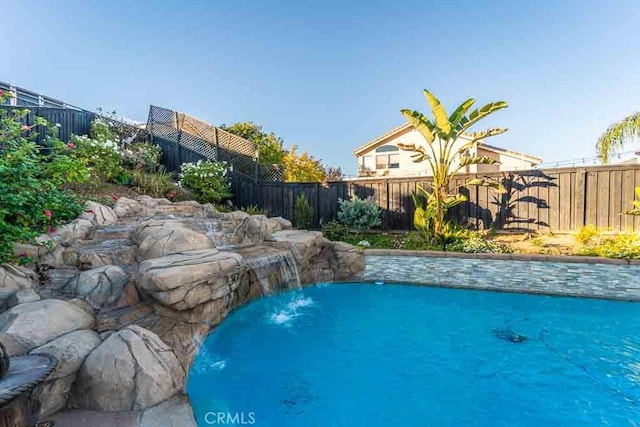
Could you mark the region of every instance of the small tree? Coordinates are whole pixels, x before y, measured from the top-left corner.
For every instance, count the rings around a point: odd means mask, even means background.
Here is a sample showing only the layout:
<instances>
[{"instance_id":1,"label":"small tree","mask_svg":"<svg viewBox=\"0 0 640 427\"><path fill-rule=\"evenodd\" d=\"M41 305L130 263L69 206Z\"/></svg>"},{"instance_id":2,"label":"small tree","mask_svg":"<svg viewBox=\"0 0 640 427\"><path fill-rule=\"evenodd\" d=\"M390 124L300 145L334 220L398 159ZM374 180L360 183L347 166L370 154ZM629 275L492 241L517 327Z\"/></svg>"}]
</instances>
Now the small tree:
<instances>
[{"instance_id":1,"label":"small tree","mask_svg":"<svg viewBox=\"0 0 640 427\"><path fill-rule=\"evenodd\" d=\"M447 210L465 201L466 197L456 192L459 187L451 189L451 180L459 171L468 166L482 164L494 164L499 162L489 157L473 154L472 149L479 146L483 139L506 132L506 128L494 128L478 132L467 132L473 125L494 112L507 107L507 103L503 101L494 102L468 112L475 102L473 98L466 100L449 116L437 98L425 89L424 94L432 112L433 120L420 112L405 109L401 112L407 120L425 139L426 144L418 146L414 144L397 144L401 149L414 152L414 162L427 162L432 173L433 180L430 191L421 189L427 204L423 207L419 197L413 198L417 205L414 220L416 227L420 226L434 237L443 236L445 220ZM465 185L484 185L503 191L502 185L482 179L468 180Z\"/></svg>"},{"instance_id":2,"label":"small tree","mask_svg":"<svg viewBox=\"0 0 640 427\"><path fill-rule=\"evenodd\" d=\"M296 203L294 209L294 222L295 226L299 229L310 229L314 217L314 213L312 208L309 203L304 193L300 193L296 199Z\"/></svg>"},{"instance_id":3,"label":"small tree","mask_svg":"<svg viewBox=\"0 0 640 427\"><path fill-rule=\"evenodd\" d=\"M261 126L249 121L247 122L238 122L229 126L222 124L220 128L250 141L254 143L258 146L260 155L259 158L260 164L268 165L277 164L281 164L287 151L283 147L284 143L283 139L279 137L273 132L269 133L265 132Z\"/></svg>"},{"instance_id":4,"label":"small tree","mask_svg":"<svg viewBox=\"0 0 640 427\"><path fill-rule=\"evenodd\" d=\"M283 159L284 169L284 179L288 182L322 182L325 178L325 170L321 162L306 152L299 154L296 152L298 147L294 145L286 154Z\"/></svg>"}]
</instances>

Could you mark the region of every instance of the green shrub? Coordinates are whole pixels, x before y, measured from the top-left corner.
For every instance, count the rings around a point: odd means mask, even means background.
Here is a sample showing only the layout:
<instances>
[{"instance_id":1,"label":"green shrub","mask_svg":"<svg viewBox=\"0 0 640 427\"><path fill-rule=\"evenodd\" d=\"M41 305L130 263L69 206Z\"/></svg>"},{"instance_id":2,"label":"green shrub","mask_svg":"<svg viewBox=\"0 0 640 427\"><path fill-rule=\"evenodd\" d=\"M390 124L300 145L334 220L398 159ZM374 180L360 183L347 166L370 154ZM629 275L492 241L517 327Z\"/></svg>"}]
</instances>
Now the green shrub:
<instances>
[{"instance_id":1,"label":"green shrub","mask_svg":"<svg viewBox=\"0 0 640 427\"><path fill-rule=\"evenodd\" d=\"M122 166L128 169L137 169L149 172L153 172L158 169L162 153L161 148L152 144L146 143L133 143L122 152Z\"/></svg>"},{"instance_id":2,"label":"green shrub","mask_svg":"<svg viewBox=\"0 0 640 427\"><path fill-rule=\"evenodd\" d=\"M171 191L175 189L176 185L173 180L174 174L166 171L162 168L155 172L146 172L143 170L137 170L132 173L132 184L138 193L148 195L156 198L163 197L167 197Z\"/></svg>"},{"instance_id":3,"label":"green shrub","mask_svg":"<svg viewBox=\"0 0 640 427\"><path fill-rule=\"evenodd\" d=\"M115 137L110 132L108 126L99 120L95 120L92 124L90 133L91 137L72 135L70 139L69 147L72 148L72 154L74 158L84 162L88 166L91 173L96 178L111 182L122 173L121 158L122 160L121 151L118 145L115 141Z\"/></svg>"},{"instance_id":4,"label":"green shrub","mask_svg":"<svg viewBox=\"0 0 640 427\"><path fill-rule=\"evenodd\" d=\"M507 246L488 240L484 234L477 232L470 232L465 236L453 242L446 245L446 250L454 252L477 253L510 253L511 251Z\"/></svg>"},{"instance_id":5,"label":"green shrub","mask_svg":"<svg viewBox=\"0 0 640 427\"><path fill-rule=\"evenodd\" d=\"M349 231L348 227L337 221L331 221L322 226L322 230L323 236L332 241L346 241L349 235Z\"/></svg>"},{"instance_id":6,"label":"green shrub","mask_svg":"<svg viewBox=\"0 0 640 427\"><path fill-rule=\"evenodd\" d=\"M297 197L293 215L293 222L297 229L306 229L308 230L313 222L314 214L313 210L308 201L304 193L300 193Z\"/></svg>"},{"instance_id":7,"label":"green shrub","mask_svg":"<svg viewBox=\"0 0 640 427\"><path fill-rule=\"evenodd\" d=\"M579 231L576 233L575 238L577 242L583 245L586 245L596 240L600 236L600 232L595 226L591 225L586 225L588 226L581 227Z\"/></svg>"},{"instance_id":8,"label":"green shrub","mask_svg":"<svg viewBox=\"0 0 640 427\"><path fill-rule=\"evenodd\" d=\"M69 185L88 179L88 172L83 162L71 157L72 147L62 143L57 137L55 128L41 118L36 116L34 126L30 127L22 124L24 117L28 114L28 110L17 110L0 110L0 263L15 260L12 243L18 241L27 241L36 236L65 221L74 218L82 212L83 206L76 196L65 189ZM47 149L34 143L35 132L28 133L35 125L46 132L44 139ZM0 103L6 100L7 95L0 93Z\"/></svg>"},{"instance_id":9,"label":"green shrub","mask_svg":"<svg viewBox=\"0 0 640 427\"><path fill-rule=\"evenodd\" d=\"M231 195L230 186L227 176L228 171L226 163L222 162L200 161L196 163L185 163L181 165L180 179L179 184L193 191L197 201L201 203L219 203L224 200L228 199Z\"/></svg>"},{"instance_id":10,"label":"green shrub","mask_svg":"<svg viewBox=\"0 0 640 427\"><path fill-rule=\"evenodd\" d=\"M250 215L268 215L268 211L266 209L262 208L257 205L250 205L241 208L241 211L248 213Z\"/></svg>"},{"instance_id":11,"label":"green shrub","mask_svg":"<svg viewBox=\"0 0 640 427\"><path fill-rule=\"evenodd\" d=\"M351 200L338 199L339 206L338 217L339 221L348 227L349 229L358 233L371 229L381 224L380 214L381 210L372 197L363 200L356 196Z\"/></svg>"},{"instance_id":12,"label":"green shrub","mask_svg":"<svg viewBox=\"0 0 640 427\"><path fill-rule=\"evenodd\" d=\"M607 238L593 238L583 247L578 251L579 255L596 256L611 258L636 259L640 258L640 235L633 233L623 233Z\"/></svg>"}]
</instances>

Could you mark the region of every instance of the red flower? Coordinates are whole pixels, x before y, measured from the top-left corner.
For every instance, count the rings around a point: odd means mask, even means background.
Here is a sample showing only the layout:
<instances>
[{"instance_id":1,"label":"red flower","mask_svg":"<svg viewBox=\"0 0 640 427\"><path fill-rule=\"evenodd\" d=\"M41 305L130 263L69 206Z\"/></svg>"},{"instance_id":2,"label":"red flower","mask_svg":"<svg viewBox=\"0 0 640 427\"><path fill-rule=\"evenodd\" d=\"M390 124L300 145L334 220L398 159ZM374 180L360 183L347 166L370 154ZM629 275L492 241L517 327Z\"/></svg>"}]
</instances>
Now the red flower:
<instances>
[{"instance_id":1,"label":"red flower","mask_svg":"<svg viewBox=\"0 0 640 427\"><path fill-rule=\"evenodd\" d=\"M1 89L0 91L0 96L1 98L4 94L4 93Z\"/></svg>"},{"instance_id":2,"label":"red flower","mask_svg":"<svg viewBox=\"0 0 640 427\"><path fill-rule=\"evenodd\" d=\"M69 142L65 145L67 145L67 147L72 149L75 148L75 144L74 144L70 142Z\"/></svg>"},{"instance_id":3,"label":"red flower","mask_svg":"<svg viewBox=\"0 0 640 427\"><path fill-rule=\"evenodd\" d=\"M44 213L45 216L50 219L52 216L52 212L49 210L45 210Z\"/></svg>"},{"instance_id":4,"label":"red flower","mask_svg":"<svg viewBox=\"0 0 640 427\"><path fill-rule=\"evenodd\" d=\"M111 196L112 200L116 201L118 200L118 196L114 194L114 195Z\"/></svg>"},{"instance_id":5,"label":"red flower","mask_svg":"<svg viewBox=\"0 0 640 427\"><path fill-rule=\"evenodd\" d=\"M22 128L23 131L29 131L30 129L31 128L27 125L23 125Z\"/></svg>"},{"instance_id":6,"label":"red flower","mask_svg":"<svg viewBox=\"0 0 640 427\"><path fill-rule=\"evenodd\" d=\"M28 257L28 254L25 252L23 252L19 254L20 259L21 258L25 258Z\"/></svg>"},{"instance_id":7,"label":"red flower","mask_svg":"<svg viewBox=\"0 0 640 427\"><path fill-rule=\"evenodd\" d=\"M56 228L54 227L49 227L49 233L54 233L56 232Z\"/></svg>"},{"instance_id":8,"label":"red flower","mask_svg":"<svg viewBox=\"0 0 640 427\"><path fill-rule=\"evenodd\" d=\"M94 211L90 209L85 211L87 213L94 213Z\"/></svg>"}]
</instances>

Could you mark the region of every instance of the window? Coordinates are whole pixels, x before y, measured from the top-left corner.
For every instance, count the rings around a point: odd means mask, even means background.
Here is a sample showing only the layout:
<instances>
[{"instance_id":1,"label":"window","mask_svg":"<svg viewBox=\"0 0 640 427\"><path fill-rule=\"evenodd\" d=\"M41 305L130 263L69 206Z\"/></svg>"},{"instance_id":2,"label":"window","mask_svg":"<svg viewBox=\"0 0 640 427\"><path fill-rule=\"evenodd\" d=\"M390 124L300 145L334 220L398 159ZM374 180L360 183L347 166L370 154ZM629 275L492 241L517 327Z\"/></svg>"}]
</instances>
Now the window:
<instances>
[{"instance_id":1,"label":"window","mask_svg":"<svg viewBox=\"0 0 640 427\"><path fill-rule=\"evenodd\" d=\"M367 156L364 156L363 159L362 164L362 168L365 170L372 170L375 168L374 161L374 156L369 156L371 155Z\"/></svg>"},{"instance_id":2,"label":"window","mask_svg":"<svg viewBox=\"0 0 640 427\"><path fill-rule=\"evenodd\" d=\"M388 160L389 166L387 166L391 169L392 168L399 168L400 166L399 161L400 163L400 158L399 154L390 154L389 157L389 162Z\"/></svg>"},{"instance_id":3,"label":"window","mask_svg":"<svg viewBox=\"0 0 640 427\"><path fill-rule=\"evenodd\" d=\"M388 165L388 155L380 155L376 156L376 169L387 169Z\"/></svg>"},{"instance_id":4,"label":"window","mask_svg":"<svg viewBox=\"0 0 640 427\"><path fill-rule=\"evenodd\" d=\"M385 145L376 149L376 153L392 152L396 152L400 150L399 149L397 146L393 145Z\"/></svg>"}]
</instances>

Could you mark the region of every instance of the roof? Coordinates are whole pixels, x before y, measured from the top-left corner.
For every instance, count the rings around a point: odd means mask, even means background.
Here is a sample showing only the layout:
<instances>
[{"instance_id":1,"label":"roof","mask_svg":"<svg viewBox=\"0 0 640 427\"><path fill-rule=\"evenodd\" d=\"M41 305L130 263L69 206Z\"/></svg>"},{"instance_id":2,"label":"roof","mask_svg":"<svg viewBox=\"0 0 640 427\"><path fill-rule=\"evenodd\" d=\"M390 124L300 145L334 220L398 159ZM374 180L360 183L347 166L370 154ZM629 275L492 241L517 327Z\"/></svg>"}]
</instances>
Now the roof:
<instances>
[{"instance_id":1,"label":"roof","mask_svg":"<svg viewBox=\"0 0 640 427\"><path fill-rule=\"evenodd\" d=\"M399 126L370 141L367 143L356 148L353 152L356 156L360 153L369 149L377 145L413 129L413 127L408 123Z\"/></svg>"},{"instance_id":2,"label":"roof","mask_svg":"<svg viewBox=\"0 0 640 427\"><path fill-rule=\"evenodd\" d=\"M513 157L517 157L537 164L542 163L543 159L538 157L519 152L506 149L486 144L482 142L480 148L488 151L492 151L498 153L505 154L509 155Z\"/></svg>"},{"instance_id":3,"label":"roof","mask_svg":"<svg viewBox=\"0 0 640 427\"><path fill-rule=\"evenodd\" d=\"M414 128L408 123L404 124L394 128L378 137L354 149L353 153L357 156L373 148L412 130ZM523 153L502 148L482 143L481 142L481 147L486 150L508 155L526 160L537 164L542 163L542 159L538 157L533 156Z\"/></svg>"}]
</instances>

